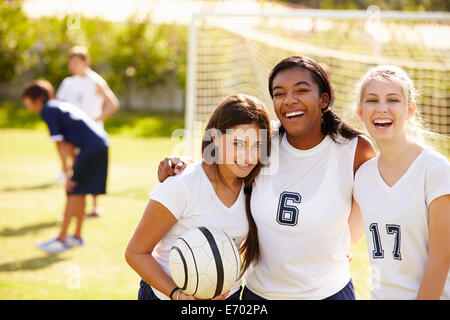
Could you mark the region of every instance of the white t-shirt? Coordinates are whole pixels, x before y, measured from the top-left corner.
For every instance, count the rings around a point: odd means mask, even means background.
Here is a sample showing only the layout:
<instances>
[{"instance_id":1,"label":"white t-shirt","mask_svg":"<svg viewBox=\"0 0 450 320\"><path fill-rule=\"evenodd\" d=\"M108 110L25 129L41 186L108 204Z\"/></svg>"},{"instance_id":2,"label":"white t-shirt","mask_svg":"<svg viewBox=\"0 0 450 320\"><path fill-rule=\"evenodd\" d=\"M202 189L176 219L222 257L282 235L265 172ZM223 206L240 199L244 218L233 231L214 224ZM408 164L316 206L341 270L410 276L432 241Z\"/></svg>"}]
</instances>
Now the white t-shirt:
<instances>
[{"instance_id":1,"label":"white t-shirt","mask_svg":"<svg viewBox=\"0 0 450 320\"><path fill-rule=\"evenodd\" d=\"M170 274L169 269L169 255L171 247L175 244L177 238L183 233L195 227L202 226L210 226L215 227L224 231L234 240L238 249L248 233L248 222L245 209L245 197L242 186L239 196L231 207L226 207L216 194L214 188L203 169L200 161L186 167L180 175L169 177L162 183L158 184L151 193L150 198L159 202L165 206L173 215L178 221L156 246L152 254L167 274ZM241 283L241 278L230 290L230 295L237 291ZM154 291L158 298L166 300L170 298L153 288Z\"/></svg>"},{"instance_id":2,"label":"white t-shirt","mask_svg":"<svg viewBox=\"0 0 450 320\"><path fill-rule=\"evenodd\" d=\"M258 229L261 257L260 263L251 268L245 275L246 286L256 294L270 300L283 299L323 299L335 294L345 287L350 280L349 263L346 254L349 250L351 240L348 222L352 201L353 177L353 164L358 139L346 140L342 139L342 143L336 143L328 136L318 145L308 150L300 150L291 146L284 135L280 144L278 137L273 138L271 159L268 167L263 169L255 181L251 199L251 210Z\"/></svg>"},{"instance_id":3,"label":"white t-shirt","mask_svg":"<svg viewBox=\"0 0 450 320\"><path fill-rule=\"evenodd\" d=\"M97 90L97 84L107 83L100 75L90 69L84 77L76 75L65 78L62 82L56 94L56 99L68 102L78 107L94 119L102 114L104 100ZM96 122L102 125L104 124L101 120Z\"/></svg>"},{"instance_id":4,"label":"white t-shirt","mask_svg":"<svg viewBox=\"0 0 450 320\"><path fill-rule=\"evenodd\" d=\"M360 206L363 218L370 261L372 268L372 299L416 299L428 258L428 206L436 198L446 194L450 194L450 165L446 158L430 149L426 148L419 155L400 179L391 187L384 182L378 170L378 156L364 163L358 170L355 177L354 197ZM446 283L441 299L450 299L450 275Z\"/></svg>"}]
</instances>

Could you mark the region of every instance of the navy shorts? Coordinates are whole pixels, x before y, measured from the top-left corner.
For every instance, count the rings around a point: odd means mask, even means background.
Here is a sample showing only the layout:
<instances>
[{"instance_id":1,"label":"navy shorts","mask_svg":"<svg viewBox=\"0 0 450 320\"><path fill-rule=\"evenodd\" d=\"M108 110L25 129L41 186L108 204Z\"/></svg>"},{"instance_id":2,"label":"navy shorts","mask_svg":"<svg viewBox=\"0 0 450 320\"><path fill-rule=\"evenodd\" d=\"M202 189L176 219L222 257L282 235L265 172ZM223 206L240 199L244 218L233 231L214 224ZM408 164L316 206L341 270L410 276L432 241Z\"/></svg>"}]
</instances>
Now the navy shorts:
<instances>
[{"instance_id":1,"label":"navy shorts","mask_svg":"<svg viewBox=\"0 0 450 320\"><path fill-rule=\"evenodd\" d=\"M76 182L76 186L71 191L67 193L68 195L81 194L90 194L97 195L106 193L106 185L108 166L108 147L98 148L91 150L85 150L81 149L75 159L75 164L74 162L72 180Z\"/></svg>"},{"instance_id":2,"label":"navy shorts","mask_svg":"<svg viewBox=\"0 0 450 320\"><path fill-rule=\"evenodd\" d=\"M160 300L155 294L151 286L147 284L144 280L141 280L140 284L140 288L138 294L138 300ZM241 286L239 290L238 290L232 295L225 299L226 300L239 300L240 295L242 288Z\"/></svg>"},{"instance_id":3,"label":"navy shorts","mask_svg":"<svg viewBox=\"0 0 450 320\"><path fill-rule=\"evenodd\" d=\"M356 298L353 284L351 279L346 286L341 290L335 294L324 299L322 300L356 300ZM246 287L243 289L242 300L266 300L250 290Z\"/></svg>"}]
</instances>

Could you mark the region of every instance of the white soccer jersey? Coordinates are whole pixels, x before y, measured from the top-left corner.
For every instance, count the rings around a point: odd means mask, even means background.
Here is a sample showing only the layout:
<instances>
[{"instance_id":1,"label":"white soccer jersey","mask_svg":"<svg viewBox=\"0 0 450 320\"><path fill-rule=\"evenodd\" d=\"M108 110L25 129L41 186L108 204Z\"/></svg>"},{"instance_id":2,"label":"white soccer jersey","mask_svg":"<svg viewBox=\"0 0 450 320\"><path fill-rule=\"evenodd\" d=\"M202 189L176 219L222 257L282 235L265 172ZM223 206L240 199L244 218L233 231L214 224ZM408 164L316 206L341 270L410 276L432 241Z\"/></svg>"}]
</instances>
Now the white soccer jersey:
<instances>
[{"instance_id":1,"label":"white soccer jersey","mask_svg":"<svg viewBox=\"0 0 450 320\"><path fill-rule=\"evenodd\" d=\"M93 70L88 71L86 76L82 77L77 75L68 77L63 80L56 94L56 99L68 102L78 107L94 119L102 114L104 100L102 96L97 92L97 83L105 83L104 79ZM102 126L102 120L97 122Z\"/></svg>"},{"instance_id":2,"label":"white soccer jersey","mask_svg":"<svg viewBox=\"0 0 450 320\"><path fill-rule=\"evenodd\" d=\"M165 206L174 216L178 221L155 247L153 255L166 273L170 275L169 268L169 255L171 247L175 244L177 238L183 233L195 227L202 226L210 226L215 227L224 231L234 240L238 249L248 233L248 222L245 209L245 196L242 188L238 197L234 204L230 207L226 207L216 194L214 188L203 169L200 161L186 167L180 175L169 177L162 183L157 185L151 193L151 199L159 202ZM154 291L158 298L166 300L170 298L153 288ZM238 290L241 283L241 279L230 290L230 295Z\"/></svg>"},{"instance_id":3,"label":"white soccer jersey","mask_svg":"<svg viewBox=\"0 0 450 320\"><path fill-rule=\"evenodd\" d=\"M346 140L342 139L342 143L336 143L328 136L318 145L308 150L300 150L291 146L284 135L280 143L278 136L273 139L271 160L269 167L264 169L256 179L251 200L251 210L258 228L261 257L260 263L250 269L245 276L246 284L250 290L266 299L323 299L336 293L345 287L350 280L349 263L346 254L349 250L351 240L348 222L352 201L353 177L353 164L358 139Z\"/></svg>"},{"instance_id":4,"label":"white soccer jersey","mask_svg":"<svg viewBox=\"0 0 450 320\"><path fill-rule=\"evenodd\" d=\"M370 261L372 268L372 299L416 299L428 257L428 205L438 197L450 193L450 166L446 158L430 149L424 149L413 162L401 178L391 187L386 184L379 173L378 166L379 156L364 163L358 170L355 177L354 196L360 206L363 218ZM450 277L448 277L441 299L450 299Z\"/></svg>"}]
</instances>

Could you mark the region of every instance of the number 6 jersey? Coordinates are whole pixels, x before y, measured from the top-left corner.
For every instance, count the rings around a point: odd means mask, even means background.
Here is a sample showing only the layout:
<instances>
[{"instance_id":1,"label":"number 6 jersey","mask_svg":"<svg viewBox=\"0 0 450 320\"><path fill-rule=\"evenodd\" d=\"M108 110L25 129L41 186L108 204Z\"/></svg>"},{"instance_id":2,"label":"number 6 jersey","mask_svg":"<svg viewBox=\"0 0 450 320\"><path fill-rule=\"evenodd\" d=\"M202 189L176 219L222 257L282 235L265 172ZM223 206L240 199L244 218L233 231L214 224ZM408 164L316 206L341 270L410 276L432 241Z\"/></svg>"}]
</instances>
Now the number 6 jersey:
<instances>
[{"instance_id":1,"label":"number 6 jersey","mask_svg":"<svg viewBox=\"0 0 450 320\"><path fill-rule=\"evenodd\" d=\"M349 264L346 255L350 245L350 234L348 222L352 201L353 177L353 164L358 139L346 140L336 143L327 135L319 145L307 150L300 150L291 146L284 135L280 143L279 136L272 138L272 152L269 165L261 171L255 181L251 199L251 208L254 219L257 224L261 254L261 261L247 272L245 276L246 286L255 293L266 299L321 299L326 298L338 292L346 286L350 280Z\"/></svg>"},{"instance_id":2,"label":"number 6 jersey","mask_svg":"<svg viewBox=\"0 0 450 320\"><path fill-rule=\"evenodd\" d=\"M360 206L363 218L372 272L372 299L416 299L428 258L428 206L435 199L443 195L450 194L450 166L446 158L430 149L424 149L416 158L400 179L392 186L387 185L380 175L378 168L378 162L379 156L368 161L359 168L355 176L354 197ZM448 277L441 299L450 299L450 278Z\"/></svg>"}]
</instances>

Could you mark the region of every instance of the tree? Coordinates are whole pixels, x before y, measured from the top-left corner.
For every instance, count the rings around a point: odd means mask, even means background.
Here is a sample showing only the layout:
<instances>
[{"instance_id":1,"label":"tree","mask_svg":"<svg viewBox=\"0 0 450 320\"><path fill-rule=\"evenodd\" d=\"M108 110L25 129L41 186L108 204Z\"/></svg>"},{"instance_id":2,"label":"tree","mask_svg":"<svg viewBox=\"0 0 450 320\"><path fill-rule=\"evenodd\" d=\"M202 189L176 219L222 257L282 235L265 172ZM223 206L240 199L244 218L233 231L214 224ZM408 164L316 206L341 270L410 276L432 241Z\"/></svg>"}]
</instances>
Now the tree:
<instances>
[{"instance_id":1,"label":"tree","mask_svg":"<svg viewBox=\"0 0 450 320\"><path fill-rule=\"evenodd\" d=\"M283 2L301 5L311 8L330 9L367 9L368 6L373 5L379 6L381 10L392 10L415 11L450 11L450 1L430 0L288 0Z\"/></svg>"}]
</instances>

